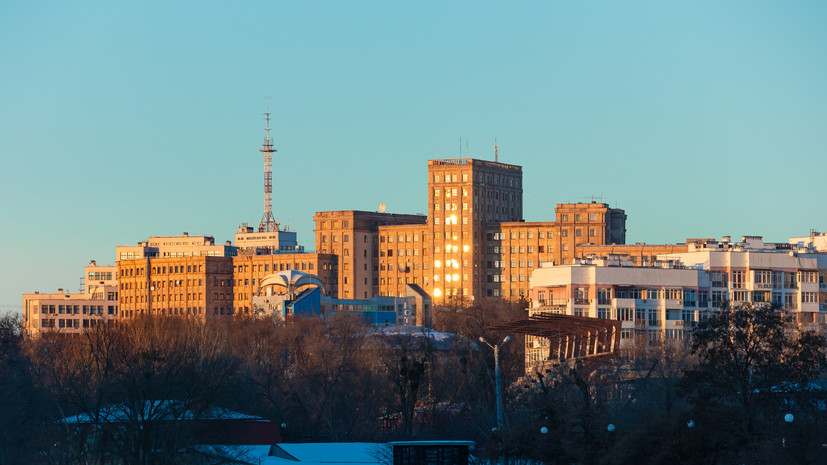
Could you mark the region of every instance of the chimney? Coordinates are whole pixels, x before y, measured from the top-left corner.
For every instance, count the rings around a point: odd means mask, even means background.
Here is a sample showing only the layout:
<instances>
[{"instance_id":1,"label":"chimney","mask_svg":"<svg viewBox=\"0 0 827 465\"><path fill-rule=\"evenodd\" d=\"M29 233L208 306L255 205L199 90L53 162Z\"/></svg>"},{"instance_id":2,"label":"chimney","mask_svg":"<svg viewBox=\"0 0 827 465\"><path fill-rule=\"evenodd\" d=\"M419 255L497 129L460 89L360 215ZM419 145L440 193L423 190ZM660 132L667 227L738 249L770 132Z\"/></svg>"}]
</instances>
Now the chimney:
<instances>
[{"instance_id":1,"label":"chimney","mask_svg":"<svg viewBox=\"0 0 827 465\"><path fill-rule=\"evenodd\" d=\"M63 292L63 288L59 288L58 291L59 294L62 294Z\"/></svg>"},{"instance_id":2,"label":"chimney","mask_svg":"<svg viewBox=\"0 0 827 465\"><path fill-rule=\"evenodd\" d=\"M95 260L91 260L91 266L95 266L96 265L96 261Z\"/></svg>"},{"instance_id":3,"label":"chimney","mask_svg":"<svg viewBox=\"0 0 827 465\"><path fill-rule=\"evenodd\" d=\"M183 232L183 237L188 237L188 232Z\"/></svg>"}]
</instances>

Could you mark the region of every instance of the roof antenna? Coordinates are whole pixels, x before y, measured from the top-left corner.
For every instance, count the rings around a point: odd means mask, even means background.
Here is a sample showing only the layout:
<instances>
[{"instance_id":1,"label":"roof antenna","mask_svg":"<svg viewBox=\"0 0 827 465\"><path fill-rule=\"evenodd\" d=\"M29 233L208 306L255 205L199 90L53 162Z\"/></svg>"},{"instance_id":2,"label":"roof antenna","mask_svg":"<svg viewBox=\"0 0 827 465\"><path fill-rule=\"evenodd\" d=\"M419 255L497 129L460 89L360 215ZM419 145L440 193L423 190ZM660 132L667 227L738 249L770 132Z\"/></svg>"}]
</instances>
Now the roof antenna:
<instances>
[{"instance_id":1,"label":"roof antenna","mask_svg":"<svg viewBox=\"0 0 827 465\"><path fill-rule=\"evenodd\" d=\"M269 96L266 100L266 105L267 111L265 112L266 126L266 137L261 149L258 151L264 154L264 212L259 227L259 232L279 231L279 224L274 218L272 212L272 156L277 150L273 148L273 144L270 135L270 125Z\"/></svg>"},{"instance_id":2,"label":"roof antenna","mask_svg":"<svg viewBox=\"0 0 827 465\"><path fill-rule=\"evenodd\" d=\"M494 148L495 154L495 162L498 162L498 150L497 139L495 136L495 144Z\"/></svg>"}]
</instances>

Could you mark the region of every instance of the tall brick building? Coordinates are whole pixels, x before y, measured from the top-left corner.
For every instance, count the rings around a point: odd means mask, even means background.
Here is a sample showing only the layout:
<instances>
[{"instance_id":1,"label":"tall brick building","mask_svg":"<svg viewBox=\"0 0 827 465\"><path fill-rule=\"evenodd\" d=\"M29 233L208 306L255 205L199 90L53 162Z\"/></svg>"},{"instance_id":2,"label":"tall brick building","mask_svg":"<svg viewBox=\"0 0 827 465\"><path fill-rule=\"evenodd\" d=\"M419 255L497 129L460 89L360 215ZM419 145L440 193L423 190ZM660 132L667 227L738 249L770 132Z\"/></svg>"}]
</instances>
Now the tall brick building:
<instances>
[{"instance_id":1,"label":"tall brick building","mask_svg":"<svg viewBox=\"0 0 827 465\"><path fill-rule=\"evenodd\" d=\"M528 274L543 261L566 263L576 256L579 247L586 244L624 244L626 214L603 203L557 204L555 221L525 223L523 216L522 166L472 159L429 160L428 173L428 217L351 211L318 212L315 217L317 251L338 256L339 267L338 296L366 298L376 295L403 295L405 283L421 285L438 303L449 297L518 297L528 295Z\"/></svg>"}]
</instances>

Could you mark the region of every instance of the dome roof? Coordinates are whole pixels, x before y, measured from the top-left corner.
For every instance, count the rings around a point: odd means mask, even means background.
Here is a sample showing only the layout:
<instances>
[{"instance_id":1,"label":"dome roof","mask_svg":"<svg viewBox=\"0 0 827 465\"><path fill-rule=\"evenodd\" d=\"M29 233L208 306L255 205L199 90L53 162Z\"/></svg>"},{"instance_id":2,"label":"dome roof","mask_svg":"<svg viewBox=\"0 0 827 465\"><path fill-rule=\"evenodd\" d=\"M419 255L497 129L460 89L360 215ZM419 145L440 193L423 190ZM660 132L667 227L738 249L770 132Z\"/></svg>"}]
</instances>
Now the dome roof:
<instances>
[{"instance_id":1,"label":"dome roof","mask_svg":"<svg viewBox=\"0 0 827 465\"><path fill-rule=\"evenodd\" d=\"M323 288L323 282L318 276L300 271L296 270L286 270L281 272L269 275L260 281L260 289L270 286L278 288L283 288L285 294L294 295L296 290L302 287L311 285Z\"/></svg>"}]
</instances>

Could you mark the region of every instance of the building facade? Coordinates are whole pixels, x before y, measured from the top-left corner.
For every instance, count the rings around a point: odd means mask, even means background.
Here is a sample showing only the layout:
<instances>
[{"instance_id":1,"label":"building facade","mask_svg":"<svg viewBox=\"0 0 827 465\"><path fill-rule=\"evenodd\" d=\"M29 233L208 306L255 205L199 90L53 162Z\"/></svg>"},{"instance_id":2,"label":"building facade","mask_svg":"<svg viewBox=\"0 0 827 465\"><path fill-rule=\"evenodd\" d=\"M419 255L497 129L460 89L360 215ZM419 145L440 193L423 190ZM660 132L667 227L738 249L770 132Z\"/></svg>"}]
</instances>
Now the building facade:
<instances>
[{"instance_id":1,"label":"building facade","mask_svg":"<svg viewBox=\"0 0 827 465\"><path fill-rule=\"evenodd\" d=\"M216 245L214 237L203 235L190 236L186 231L180 236L152 236L134 246L116 246L116 257L117 261L150 258L177 258L203 256L211 256L228 257L236 255L238 248L233 246L228 240L222 245Z\"/></svg>"},{"instance_id":2,"label":"building facade","mask_svg":"<svg viewBox=\"0 0 827 465\"><path fill-rule=\"evenodd\" d=\"M682 339L711 310L727 302L734 304L776 304L792 315L800 325L819 327L827 324L827 255L808 248L796 248L786 244L767 244L758 236L746 236L739 242L709 240L690 242L686 252L659 255L657 260L642 265L631 261L628 256L614 255L605 258L575 259L574 263L565 265L545 263L531 274L531 314L552 313L618 320L622 321L621 348L630 348L634 341L644 340L652 344L665 339ZM540 363L547 358L554 341L526 338L526 364Z\"/></svg>"},{"instance_id":3,"label":"building facade","mask_svg":"<svg viewBox=\"0 0 827 465\"><path fill-rule=\"evenodd\" d=\"M115 320L119 314L119 296L117 280L117 268L113 266L99 266L93 260L84 270L84 292L72 293L59 288L57 293L42 293L38 292L23 294L23 322L25 335L36 337L43 332L50 331L65 333L79 333L86 329Z\"/></svg>"},{"instance_id":4,"label":"building facade","mask_svg":"<svg viewBox=\"0 0 827 465\"><path fill-rule=\"evenodd\" d=\"M329 293L336 283L337 277L336 257L328 254L313 253L281 254L236 256L232 257L197 256L168 258L149 258L133 260L121 260L117 262L118 284L120 291L120 318L129 318L144 315L184 316L206 321L233 319L233 315L249 316L254 314L253 297L258 295L263 280L274 273L287 270L300 270L318 275L325 285L325 292Z\"/></svg>"},{"instance_id":5,"label":"building facade","mask_svg":"<svg viewBox=\"0 0 827 465\"><path fill-rule=\"evenodd\" d=\"M384 280L380 286L379 267L385 265L384 257L387 251L384 245L388 235L383 231L388 227L400 225L404 229L417 231L417 240L424 233L427 217L420 215L410 215L348 210L338 211L316 212L315 219L316 252L334 255L337 260L337 281L330 289L331 295L346 299L367 299L377 295L392 295L383 293Z\"/></svg>"},{"instance_id":6,"label":"building facade","mask_svg":"<svg viewBox=\"0 0 827 465\"><path fill-rule=\"evenodd\" d=\"M428 175L427 216L341 211L318 212L315 217L317 251L334 254L339 257L340 273L338 288L340 298L383 296L403 296L407 284L422 286L439 304L453 298L499 297L518 298L527 296L529 289L528 275L543 262L565 263L577 256L579 248L587 244L624 244L626 213L602 203L557 204L554 222L524 222L523 217L522 166L475 159L429 160Z\"/></svg>"}]
</instances>

